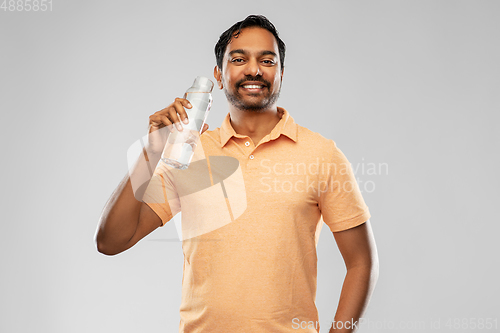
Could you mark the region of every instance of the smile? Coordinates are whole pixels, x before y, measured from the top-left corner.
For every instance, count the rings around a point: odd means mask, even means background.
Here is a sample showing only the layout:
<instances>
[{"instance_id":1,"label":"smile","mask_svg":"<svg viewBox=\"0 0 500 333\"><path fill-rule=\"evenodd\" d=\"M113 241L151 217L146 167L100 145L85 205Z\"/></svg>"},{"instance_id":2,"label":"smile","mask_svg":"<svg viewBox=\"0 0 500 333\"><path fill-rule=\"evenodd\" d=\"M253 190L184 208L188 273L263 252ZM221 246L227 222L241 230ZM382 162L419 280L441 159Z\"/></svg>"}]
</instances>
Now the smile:
<instances>
[{"instance_id":1,"label":"smile","mask_svg":"<svg viewBox=\"0 0 500 333\"><path fill-rule=\"evenodd\" d=\"M264 87L261 85L243 85L242 87L246 89L261 89Z\"/></svg>"}]
</instances>

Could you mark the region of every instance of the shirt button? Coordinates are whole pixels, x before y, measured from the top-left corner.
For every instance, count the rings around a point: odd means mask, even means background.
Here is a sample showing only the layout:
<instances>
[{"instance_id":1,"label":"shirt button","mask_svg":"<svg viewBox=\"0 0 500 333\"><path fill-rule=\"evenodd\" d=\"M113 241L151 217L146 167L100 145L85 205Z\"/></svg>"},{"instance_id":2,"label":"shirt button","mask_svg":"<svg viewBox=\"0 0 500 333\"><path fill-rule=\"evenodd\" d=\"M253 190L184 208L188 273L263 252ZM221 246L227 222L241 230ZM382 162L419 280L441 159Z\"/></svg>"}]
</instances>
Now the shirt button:
<instances>
[{"instance_id":1,"label":"shirt button","mask_svg":"<svg viewBox=\"0 0 500 333\"><path fill-rule=\"evenodd\" d=\"M254 159L254 155L250 155L249 157L250 159Z\"/></svg>"},{"instance_id":2,"label":"shirt button","mask_svg":"<svg viewBox=\"0 0 500 333\"><path fill-rule=\"evenodd\" d=\"M249 141L245 142L245 146L249 146L251 144L248 142Z\"/></svg>"}]
</instances>

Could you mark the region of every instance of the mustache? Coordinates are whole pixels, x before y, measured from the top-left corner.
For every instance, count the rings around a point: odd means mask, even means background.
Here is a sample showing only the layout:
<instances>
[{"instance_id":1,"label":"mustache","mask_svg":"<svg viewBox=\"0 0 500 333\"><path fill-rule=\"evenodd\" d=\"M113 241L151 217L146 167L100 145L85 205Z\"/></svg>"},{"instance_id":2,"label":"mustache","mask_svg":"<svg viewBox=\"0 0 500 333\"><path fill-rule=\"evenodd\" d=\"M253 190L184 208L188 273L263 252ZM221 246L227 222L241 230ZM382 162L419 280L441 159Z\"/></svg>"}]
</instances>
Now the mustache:
<instances>
[{"instance_id":1,"label":"mustache","mask_svg":"<svg viewBox=\"0 0 500 333\"><path fill-rule=\"evenodd\" d=\"M269 88L270 84L269 82L265 80L260 77L248 76L245 77L245 78L236 82L236 86L240 86L241 85L245 82L247 81L251 81L263 83L267 88L268 86Z\"/></svg>"}]
</instances>

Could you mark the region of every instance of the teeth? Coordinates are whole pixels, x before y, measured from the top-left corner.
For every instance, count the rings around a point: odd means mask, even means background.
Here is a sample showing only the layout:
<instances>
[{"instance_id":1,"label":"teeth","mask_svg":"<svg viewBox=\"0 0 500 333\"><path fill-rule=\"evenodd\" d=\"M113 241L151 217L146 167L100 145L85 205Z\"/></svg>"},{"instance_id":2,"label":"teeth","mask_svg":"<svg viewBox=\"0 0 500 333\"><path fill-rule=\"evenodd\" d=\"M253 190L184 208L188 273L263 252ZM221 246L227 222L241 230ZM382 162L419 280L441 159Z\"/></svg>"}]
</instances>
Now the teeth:
<instances>
[{"instance_id":1,"label":"teeth","mask_svg":"<svg viewBox=\"0 0 500 333\"><path fill-rule=\"evenodd\" d=\"M247 88L262 88L262 86L258 85L245 85L242 87Z\"/></svg>"}]
</instances>

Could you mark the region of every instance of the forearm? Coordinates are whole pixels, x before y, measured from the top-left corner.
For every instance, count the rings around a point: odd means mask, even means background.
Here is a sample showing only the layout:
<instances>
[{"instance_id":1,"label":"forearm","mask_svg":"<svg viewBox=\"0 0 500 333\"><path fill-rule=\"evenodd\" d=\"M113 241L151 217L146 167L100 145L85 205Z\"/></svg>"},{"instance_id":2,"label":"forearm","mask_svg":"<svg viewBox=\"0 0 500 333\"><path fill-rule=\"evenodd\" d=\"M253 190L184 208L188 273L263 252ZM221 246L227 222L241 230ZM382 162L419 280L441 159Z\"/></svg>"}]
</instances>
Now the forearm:
<instances>
[{"instance_id":1,"label":"forearm","mask_svg":"<svg viewBox=\"0 0 500 333\"><path fill-rule=\"evenodd\" d=\"M330 332L331 333L348 333L355 332L359 326L359 320L365 311L368 304L378 278L378 263L366 266L358 266L348 269L344 281L337 310Z\"/></svg>"},{"instance_id":2,"label":"forearm","mask_svg":"<svg viewBox=\"0 0 500 333\"><path fill-rule=\"evenodd\" d=\"M159 160L159 156L141 153L137 159L135 164L123 179L113 193L103 209L95 239L98 247L99 251L108 254L112 254L121 252L132 237L137 229L142 202L142 198L149 182L153 170Z\"/></svg>"}]
</instances>

